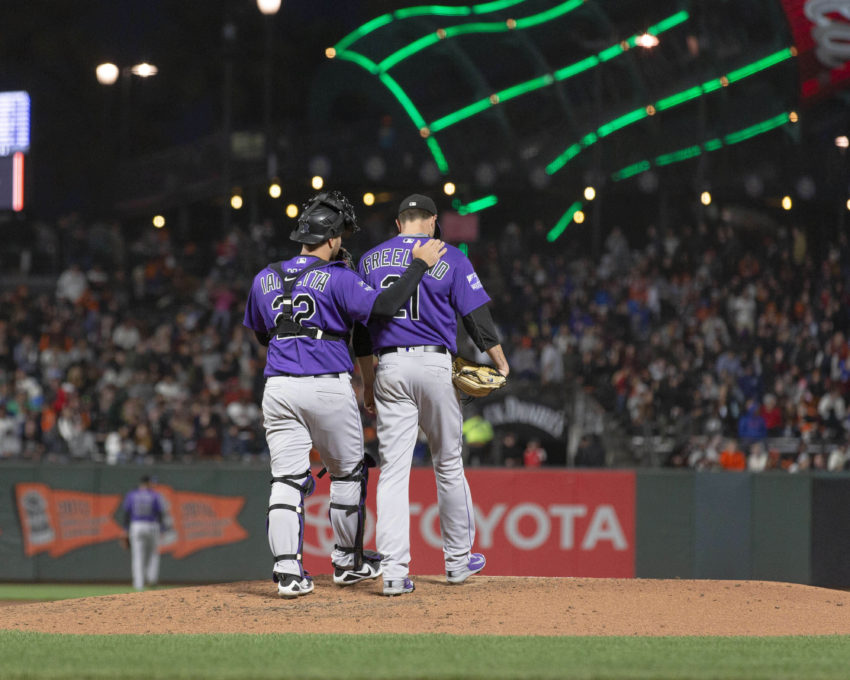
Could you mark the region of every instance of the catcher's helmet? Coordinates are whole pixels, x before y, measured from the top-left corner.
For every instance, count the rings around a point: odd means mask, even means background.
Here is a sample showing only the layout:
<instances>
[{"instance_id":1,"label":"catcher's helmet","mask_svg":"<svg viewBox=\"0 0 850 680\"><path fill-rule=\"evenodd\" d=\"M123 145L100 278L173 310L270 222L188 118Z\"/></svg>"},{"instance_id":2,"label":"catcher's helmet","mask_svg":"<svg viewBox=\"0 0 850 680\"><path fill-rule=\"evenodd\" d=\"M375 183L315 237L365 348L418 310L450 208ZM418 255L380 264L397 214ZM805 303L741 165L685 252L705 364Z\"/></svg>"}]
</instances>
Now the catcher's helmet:
<instances>
[{"instance_id":1,"label":"catcher's helmet","mask_svg":"<svg viewBox=\"0 0 850 680\"><path fill-rule=\"evenodd\" d=\"M359 230L353 208L347 198L339 191L319 193L304 205L304 209L298 220L298 227L290 233L290 239L297 242L310 245L319 244L331 238L355 233Z\"/></svg>"}]
</instances>

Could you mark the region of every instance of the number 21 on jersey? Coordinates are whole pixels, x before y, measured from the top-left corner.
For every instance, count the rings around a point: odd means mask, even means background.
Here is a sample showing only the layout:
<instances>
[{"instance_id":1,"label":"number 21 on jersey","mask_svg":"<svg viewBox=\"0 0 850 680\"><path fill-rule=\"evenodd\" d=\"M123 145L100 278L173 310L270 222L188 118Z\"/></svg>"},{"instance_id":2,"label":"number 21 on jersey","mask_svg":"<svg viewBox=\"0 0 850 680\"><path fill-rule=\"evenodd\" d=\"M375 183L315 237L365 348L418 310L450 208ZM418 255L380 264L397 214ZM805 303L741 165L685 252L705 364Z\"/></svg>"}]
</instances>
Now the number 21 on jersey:
<instances>
[{"instance_id":1,"label":"number 21 on jersey","mask_svg":"<svg viewBox=\"0 0 850 680\"><path fill-rule=\"evenodd\" d=\"M408 317L408 311L405 307L409 308L409 319L416 321L420 320L419 311L419 284L416 289L408 302L395 314L393 318L403 319ZM380 284L382 289L387 288L400 279L400 275L392 274L384 277Z\"/></svg>"}]
</instances>

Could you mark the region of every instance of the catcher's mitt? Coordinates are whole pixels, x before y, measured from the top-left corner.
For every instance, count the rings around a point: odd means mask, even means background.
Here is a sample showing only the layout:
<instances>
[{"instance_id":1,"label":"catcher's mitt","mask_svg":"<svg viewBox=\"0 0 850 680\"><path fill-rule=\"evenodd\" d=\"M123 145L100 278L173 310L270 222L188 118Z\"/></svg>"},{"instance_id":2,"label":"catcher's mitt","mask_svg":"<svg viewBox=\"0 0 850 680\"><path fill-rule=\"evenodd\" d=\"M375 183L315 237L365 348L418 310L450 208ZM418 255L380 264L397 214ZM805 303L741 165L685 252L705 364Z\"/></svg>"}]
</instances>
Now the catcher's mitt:
<instances>
[{"instance_id":1,"label":"catcher's mitt","mask_svg":"<svg viewBox=\"0 0 850 680\"><path fill-rule=\"evenodd\" d=\"M486 396L494 390L505 386L507 378L492 367L476 363L457 356L452 363L452 380L456 388L468 395L475 397Z\"/></svg>"},{"instance_id":2,"label":"catcher's mitt","mask_svg":"<svg viewBox=\"0 0 850 680\"><path fill-rule=\"evenodd\" d=\"M347 267L355 271L356 271L356 268L353 257L349 251L345 247L340 247L336 257L335 256L335 261L341 261L345 263Z\"/></svg>"}]
</instances>

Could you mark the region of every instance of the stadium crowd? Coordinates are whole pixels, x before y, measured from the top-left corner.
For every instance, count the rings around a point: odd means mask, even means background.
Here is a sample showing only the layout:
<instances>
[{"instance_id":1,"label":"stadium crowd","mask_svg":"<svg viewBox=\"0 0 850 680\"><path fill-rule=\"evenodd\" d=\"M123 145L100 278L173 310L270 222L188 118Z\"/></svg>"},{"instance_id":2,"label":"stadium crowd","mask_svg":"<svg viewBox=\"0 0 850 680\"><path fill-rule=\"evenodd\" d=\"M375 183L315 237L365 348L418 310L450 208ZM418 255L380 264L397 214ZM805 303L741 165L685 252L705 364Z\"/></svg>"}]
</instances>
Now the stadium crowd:
<instances>
[{"instance_id":1,"label":"stadium crowd","mask_svg":"<svg viewBox=\"0 0 850 680\"><path fill-rule=\"evenodd\" d=\"M551 248L542 222L530 226L511 223L471 249L470 256L494 302L492 309L510 360L513 379L568 393L567 386L577 384L605 408L630 437L670 441L669 452L652 462L675 467L765 470L848 469L850 349L848 345L850 253L845 236L813 252L802 229L747 230L722 224L626 234L616 226L606 235L602 257L572 256L567 248ZM19 267L26 273L35 261L57 276L54 290L33 291L25 284L0 292L0 460L136 462L228 460L255 461L266 456L260 401L265 351L241 324L244 298L253 273L268 260L279 238L269 222L233 231L214 243L175 238L166 228L127 238L118 222L90 223L73 214L54 225L34 224ZM378 242L388 225L372 223L362 237ZM373 425L364 411L367 441L374 437Z\"/></svg>"}]
</instances>

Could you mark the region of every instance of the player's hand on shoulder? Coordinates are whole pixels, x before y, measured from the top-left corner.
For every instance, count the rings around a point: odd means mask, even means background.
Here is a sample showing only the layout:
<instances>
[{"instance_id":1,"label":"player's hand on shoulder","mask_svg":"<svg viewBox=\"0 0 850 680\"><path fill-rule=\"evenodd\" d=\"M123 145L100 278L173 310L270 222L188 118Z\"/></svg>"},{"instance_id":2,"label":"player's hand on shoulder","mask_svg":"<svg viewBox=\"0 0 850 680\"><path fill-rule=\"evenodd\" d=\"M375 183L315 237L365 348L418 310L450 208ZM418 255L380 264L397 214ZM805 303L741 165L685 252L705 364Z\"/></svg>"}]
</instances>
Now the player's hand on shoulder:
<instances>
[{"instance_id":1,"label":"player's hand on shoulder","mask_svg":"<svg viewBox=\"0 0 850 680\"><path fill-rule=\"evenodd\" d=\"M428 239L423 245L418 239L411 250L414 259L421 259L425 261L429 268L435 265L446 252L445 244L442 240L436 239Z\"/></svg>"}]
</instances>

